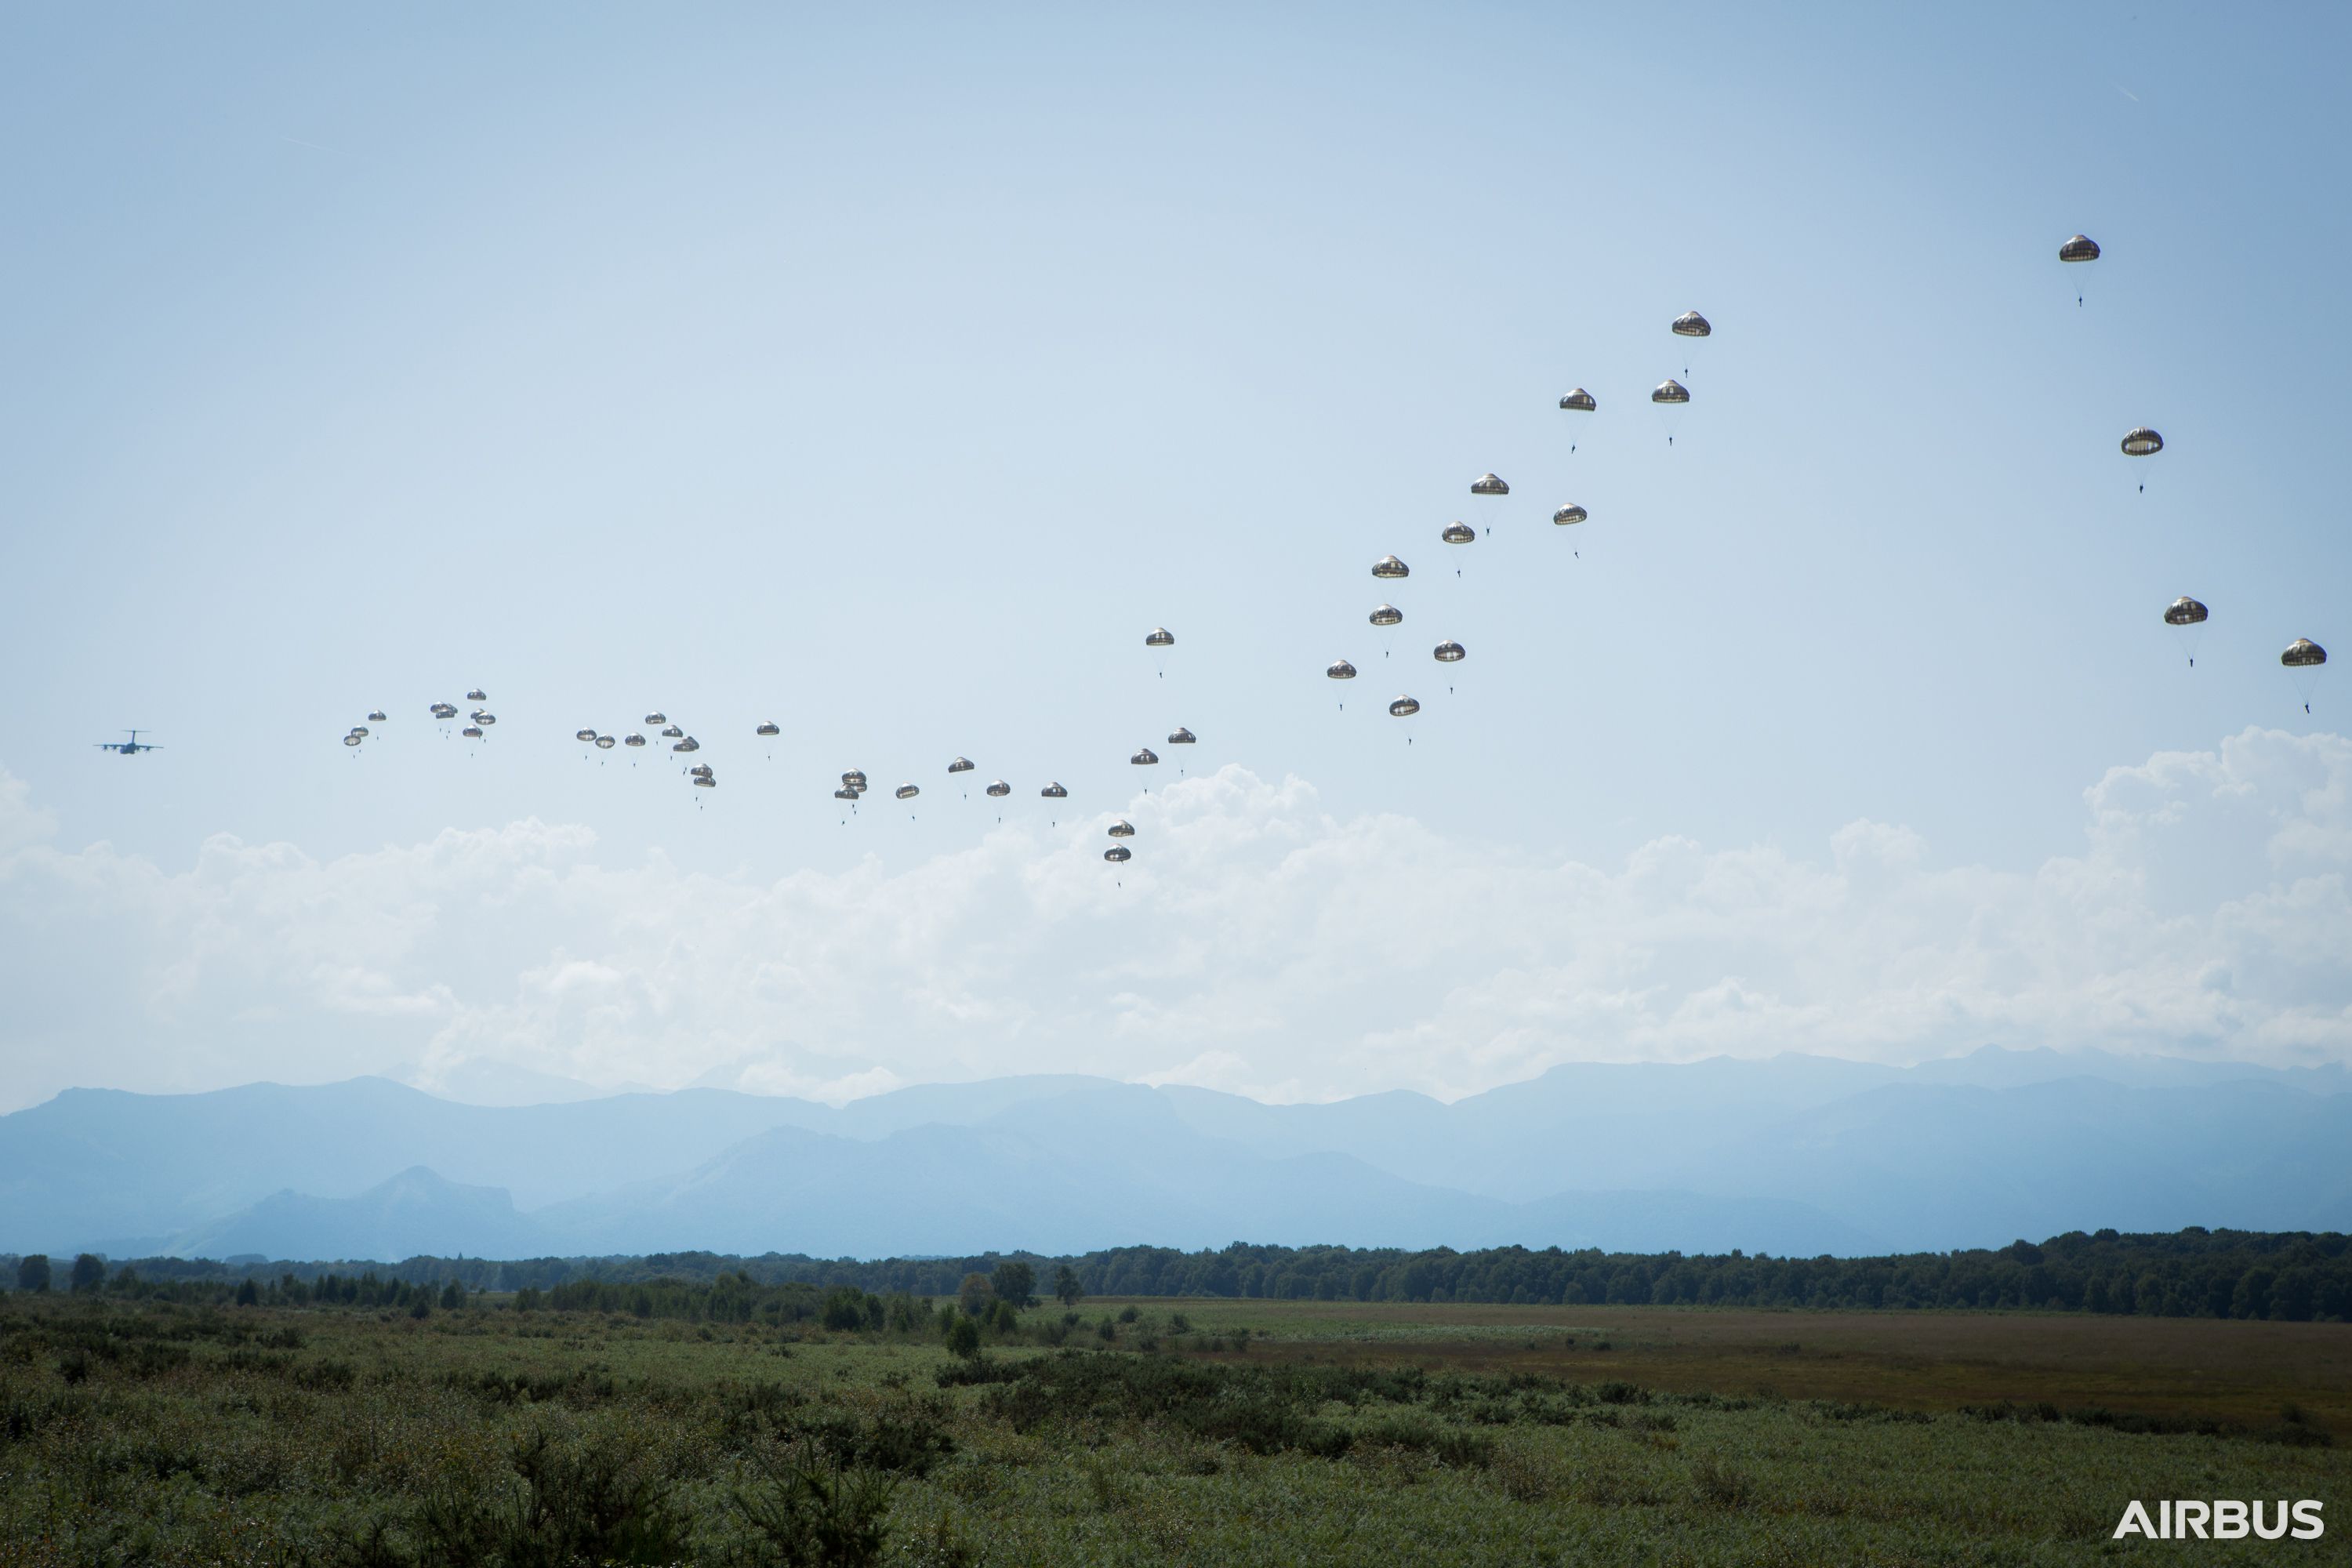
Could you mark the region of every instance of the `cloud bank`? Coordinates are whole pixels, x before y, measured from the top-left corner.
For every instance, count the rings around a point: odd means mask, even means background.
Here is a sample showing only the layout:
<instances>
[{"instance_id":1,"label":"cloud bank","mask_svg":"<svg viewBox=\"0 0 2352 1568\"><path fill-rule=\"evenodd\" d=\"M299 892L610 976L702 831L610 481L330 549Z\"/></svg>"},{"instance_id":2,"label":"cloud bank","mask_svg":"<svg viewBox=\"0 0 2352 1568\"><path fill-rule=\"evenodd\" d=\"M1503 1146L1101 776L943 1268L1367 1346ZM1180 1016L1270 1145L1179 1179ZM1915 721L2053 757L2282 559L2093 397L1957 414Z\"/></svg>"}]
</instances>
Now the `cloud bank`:
<instances>
[{"instance_id":1,"label":"cloud bank","mask_svg":"<svg viewBox=\"0 0 2352 1568\"><path fill-rule=\"evenodd\" d=\"M1308 784L1228 768L1130 802L1139 858L1117 875L1099 859L1104 816L1054 834L1013 826L926 863L756 879L686 872L662 858L607 866L587 828L528 820L321 862L290 845L213 837L180 873L100 844L69 851L20 781L0 770L0 986L8 997L0 1107L24 1106L73 1084L167 1090L384 1072L455 1092L548 1074L604 1085L715 1082L838 1100L907 1082L1028 1071L1077 1071L1307 1100L1406 1087L1449 1098L1530 1076L1559 1061L1806 1051L1903 1062L1994 1043L2239 1057L2286 1066L2352 1059L2352 740L2249 729L2209 752L2160 753L2089 787L2082 849L2024 870L1946 865L1909 829L1861 820L1810 852L1656 839L1615 866L1530 863L1389 815L1335 819Z\"/></svg>"}]
</instances>

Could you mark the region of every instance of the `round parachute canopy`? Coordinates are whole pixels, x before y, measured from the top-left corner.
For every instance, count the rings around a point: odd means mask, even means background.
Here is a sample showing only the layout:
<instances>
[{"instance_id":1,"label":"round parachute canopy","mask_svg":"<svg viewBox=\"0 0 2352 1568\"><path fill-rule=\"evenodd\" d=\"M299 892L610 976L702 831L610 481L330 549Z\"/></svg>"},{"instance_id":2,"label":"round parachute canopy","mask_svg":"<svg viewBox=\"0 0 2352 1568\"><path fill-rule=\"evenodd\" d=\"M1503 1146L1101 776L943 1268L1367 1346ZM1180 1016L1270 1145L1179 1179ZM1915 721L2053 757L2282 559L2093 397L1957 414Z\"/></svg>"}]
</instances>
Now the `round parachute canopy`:
<instances>
[{"instance_id":1,"label":"round parachute canopy","mask_svg":"<svg viewBox=\"0 0 2352 1568\"><path fill-rule=\"evenodd\" d=\"M966 772L973 771L974 765L969 759L960 755L949 764L948 771L950 774Z\"/></svg>"},{"instance_id":2,"label":"round parachute canopy","mask_svg":"<svg viewBox=\"0 0 2352 1568\"><path fill-rule=\"evenodd\" d=\"M666 714L657 710L645 715L643 722L649 726L659 726L668 723Z\"/></svg>"},{"instance_id":3,"label":"round parachute canopy","mask_svg":"<svg viewBox=\"0 0 2352 1568\"><path fill-rule=\"evenodd\" d=\"M478 710L470 716L477 724L484 726L494 725L497 721L496 715L486 710Z\"/></svg>"},{"instance_id":4,"label":"round parachute canopy","mask_svg":"<svg viewBox=\"0 0 2352 1568\"><path fill-rule=\"evenodd\" d=\"M597 748L606 750L613 749L616 742L615 738L610 735L598 735L593 743Z\"/></svg>"},{"instance_id":5,"label":"round parachute canopy","mask_svg":"<svg viewBox=\"0 0 2352 1568\"><path fill-rule=\"evenodd\" d=\"M1113 822L1108 829L1108 836L1114 837L1129 837L1134 836L1135 830L1132 825L1123 819Z\"/></svg>"},{"instance_id":6,"label":"round parachute canopy","mask_svg":"<svg viewBox=\"0 0 2352 1568\"><path fill-rule=\"evenodd\" d=\"M1375 607L1369 616L1370 624L1380 626L1389 626L1400 624L1403 618L1402 611L1391 605L1384 603Z\"/></svg>"},{"instance_id":7,"label":"round parachute canopy","mask_svg":"<svg viewBox=\"0 0 2352 1568\"><path fill-rule=\"evenodd\" d=\"M1173 646L1174 640L1172 634L1164 627L1157 627L1148 634L1145 642L1147 647L1167 647Z\"/></svg>"},{"instance_id":8,"label":"round parachute canopy","mask_svg":"<svg viewBox=\"0 0 2352 1568\"><path fill-rule=\"evenodd\" d=\"M1493 472L1489 471L1481 475L1470 487L1472 494L1477 496L1508 496L1509 485Z\"/></svg>"},{"instance_id":9,"label":"round parachute canopy","mask_svg":"<svg viewBox=\"0 0 2352 1568\"><path fill-rule=\"evenodd\" d=\"M371 733L370 730L364 725L355 725L350 730L349 734L363 739Z\"/></svg>"},{"instance_id":10,"label":"round parachute canopy","mask_svg":"<svg viewBox=\"0 0 2352 1568\"><path fill-rule=\"evenodd\" d=\"M689 735L673 743L672 749L674 752L687 753L700 750L698 741Z\"/></svg>"},{"instance_id":11,"label":"round parachute canopy","mask_svg":"<svg viewBox=\"0 0 2352 1568\"><path fill-rule=\"evenodd\" d=\"M1350 661L1345 658L1340 658L1330 664L1327 668L1327 676L1333 679L1350 679L1355 678L1358 672Z\"/></svg>"},{"instance_id":12,"label":"round parachute canopy","mask_svg":"<svg viewBox=\"0 0 2352 1568\"><path fill-rule=\"evenodd\" d=\"M859 792L846 787L838 789L834 792L834 797L841 800L855 801L859 798Z\"/></svg>"},{"instance_id":13,"label":"round parachute canopy","mask_svg":"<svg viewBox=\"0 0 2352 1568\"><path fill-rule=\"evenodd\" d=\"M1711 335L1711 326L1705 317L1696 310L1689 310L1675 318L1671 324L1671 330L1675 335L1695 338L1703 338Z\"/></svg>"},{"instance_id":14,"label":"round parachute canopy","mask_svg":"<svg viewBox=\"0 0 2352 1568\"><path fill-rule=\"evenodd\" d=\"M1160 760L1157 754L1148 747L1139 748L1130 758L1130 763L1135 765L1155 765Z\"/></svg>"},{"instance_id":15,"label":"round parachute canopy","mask_svg":"<svg viewBox=\"0 0 2352 1568\"><path fill-rule=\"evenodd\" d=\"M1475 542L1476 538L1475 531L1466 524L1457 521L1447 526L1441 533L1442 542L1451 545L1467 544Z\"/></svg>"},{"instance_id":16,"label":"round parachute canopy","mask_svg":"<svg viewBox=\"0 0 2352 1568\"><path fill-rule=\"evenodd\" d=\"M986 786L985 795L993 797L1004 797L1011 794L1011 786L1004 780L995 780Z\"/></svg>"},{"instance_id":17,"label":"round parachute canopy","mask_svg":"<svg viewBox=\"0 0 2352 1568\"><path fill-rule=\"evenodd\" d=\"M371 723L387 721L388 717L386 713L381 710L373 710L366 716Z\"/></svg>"},{"instance_id":18,"label":"round parachute canopy","mask_svg":"<svg viewBox=\"0 0 2352 1568\"><path fill-rule=\"evenodd\" d=\"M915 798L919 795L919 786L911 784L903 784L893 792L897 799L905 800Z\"/></svg>"},{"instance_id":19,"label":"round parachute canopy","mask_svg":"<svg viewBox=\"0 0 2352 1568\"><path fill-rule=\"evenodd\" d=\"M679 726L670 725L664 728L660 732L663 737L674 739L681 736L685 733Z\"/></svg>"},{"instance_id":20,"label":"round parachute canopy","mask_svg":"<svg viewBox=\"0 0 2352 1568\"><path fill-rule=\"evenodd\" d=\"M1374 563L1371 569L1371 575L1381 579L1403 579L1410 575L1410 568L1399 558L1391 553L1382 557Z\"/></svg>"},{"instance_id":21,"label":"round parachute canopy","mask_svg":"<svg viewBox=\"0 0 2352 1568\"><path fill-rule=\"evenodd\" d=\"M430 710L432 717L444 720L454 717L457 710L454 706L444 703L435 703Z\"/></svg>"},{"instance_id":22,"label":"round parachute canopy","mask_svg":"<svg viewBox=\"0 0 2352 1568\"><path fill-rule=\"evenodd\" d=\"M1042 798L1058 799L1066 798L1068 791L1057 782L1052 782L1039 791Z\"/></svg>"},{"instance_id":23,"label":"round parachute canopy","mask_svg":"<svg viewBox=\"0 0 2352 1568\"><path fill-rule=\"evenodd\" d=\"M2298 638L2281 654L2281 665L2294 668L2313 668L2325 665L2327 657L2325 648L2307 638Z\"/></svg>"},{"instance_id":24,"label":"round parachute canopy","mask_svg":"<svg viewBox=\"0 0 2352 1568\"><path fill-rule=\"evenodd\" d=\"M1569 411L1597 412L1597 402L1588 391L1581 387L1578 387L1560 398L1559 405L1560 409Z\"/></svg>"},{"instance_id":25,"label":"round parachute canopy","mask_svg":"<svg viewBox=\"0 0 2352 1568\"><path fill-rule=\"evenodd\" d=\"M646 737L640 733L633 733L626 737L624 743L632 748L642 748L647 744Z\"/></svg>"},{"instance_id":26,"label":"round parachute canopy","mask_svg":"<svg viewBox=\"0 0 2352 1568\"><path fill-rule=\"evenodd\" d=\"M1654 404L1667 405L1687 404L1690 400L1689 392L1673 378L1669 378L1655 387L1650 396Z\"/></svg>"},{"instance_id":27,"label":"round parachute canopy","mask_svg":"<svg viewBox=\"0 0 2352 1568\"><path fill-rule=\"evenodd\" d=\"M715 776L707 774L694 776L691 783L698 787L715 787L716 782Z\"/></svg>"},{"instance_id":28,"label":"round parachute canopy","mask_svg":"<svg viewBox=\"0 0 2352 1568\"><path fill-rule=\"evenodd\" d=\"M1552 520L1556 525L1571 525L1580 523L1588 520L1589 514L1583 506L1570 503L1560 507L1555 510Z\"/></svg>"},{"instance_id":29,"label":"round parachute canopy","mask_svg":"<svg viewBox=\"0 0 2352 1568\"><path fill-rule=\"evenodd\" d=\"M1391 715L1400 717L1410 716L1418 712L1421 706L1417 700L1409 696L1401 696L1389 704L1389 710Z\"/></svg>"},{"instance_id":30,"label":"round parachute canopy","mask_svg":"<svg viewBox=\"0 0 2352 1568\"><path fill-rule=\"evenodd\" d=\"M688 772L692 776L714 776L714 771L711 765L707 763L695 764Z\"/></svg>"},{"instance_id":31,"label":"round parachute canopy","mask_svg":"<svg viewBox=\"0 0 2352 1568\"><path fill-rule=\"evenodd\" d=\"M851 770L841 774L845 786L863 792L867 786L868 779L862 770Z\"/></svg>"},{"instance_id":32,"label":"round parachute canopy","mask_svg":"<svg viewBox=\"0 0 2352 1568\"><path fill-rule=\"evenodd\" d=\"M1181 727L1171 732L1167 738L1167 743L1173 744L1187 745L1196 743L1196 735L1187 728Z\"/></svg>"},{"instance_id":33,"label":"round parachute canopy","mask_svg":"<svg viewBox=\"0 0 2352 1568\"><path fill-rule=\"evenodd\" d=\"M2154 455L2163 450L2164 443L2160 435L2151 427L2134 427L2122 439L2121 449L2125 455L2137 458Z\"/></svg>"},{"instance_id":34,"label":"round parachute canopy","mask_svg":"<svg viewBox=\"0 0 2352 1568\"><path fill-rule=\"evenodd\" d=\"M593 743L597 737L597 731L589 728L584 728L575 732L575 739L583 743Z\"/></svg>"},{"instance_id":35,"label":"round parachute canopy","mask_svg":"<svg viewBox=\"0 0 2352 1568\"><path fill-rule=\"evenodd\" d=\"M760 737L774 737L781 733L780 727L772 721L767 721L757 726L755 732Z\"/></svg>"},{"instance_id":36,"label":"round parachute canopy","mask_svg":"<svg viewBox=\"0 0 2352 1568\"><path fill-rule=\"evenodd\" d=\"M2068 263L2087 262L2099 258L2101 252L2099 246L2086 236L2078 234L2063 243L2058 253L2060 261Z\"/></svg>"},{"instance_id":37,"label":"round parachute canopy","mask_svg":"<svg viewBox=\"0 0 2352 1568\"><path fill-rule=\"evenodd\" d=\"M345 734L341 742L347 746L355 747L361 744L362 737L355 732Z\"/></svg>"},{"instance_id":38,"label":"round parachute canopy","mask_svg":"<svg viewBox=\"0 0 2352 1568\"><path fill-rule=\"evenodd\" d=\"M1466 657L1466 650L1457 642L1447 640L1436 645L1433 650L1433 658L1440 662L1459 662Z\"/></svg>"},{"instance_id":39,"label":"round parachute canopy","mask_svg":"<svg viewBox=\"0 0 2352 1568\"><path fill-rule=\"evenodd\" d=\"M479 739L484 737L484 731L478 726L469 725L461 730L461 734L467 738Z\"/></svg>"},{"instance_id":40,"label":"round parachute canopy","mask_svg":"<svg viewBox=\"0 0 2352 1568\"><path fill-rule=\"evenodd\" d=\"M467 700L478 702L488 700L487 693L479 689L476 689L468 691L466 695Z\"/></svg>"},{"instance_id":41,"label":"round parachute canopy","mask_svg":"<svg viewBox=\"0 0 2352 1568\"><path fill-rule=\"evenodd\" d=\"M2203 603L2186 595L2175 599L2165 610L2163 617L2168 626L2186 626L2204 623L2209 617L2208 608Z\"/></svg>"},{"instance_id":42,"label":"round parachute canopy","mask_svg":"<svg viewBox=\"0 0 2352 1568\"><path fill-rule=\"evenodd\" d=\"M1106 861L1116 863L1122 863L1131 859L1131 852L1126 846L1112 846L1105 851L1103 857Z\"/></svg>"}]
</instances>

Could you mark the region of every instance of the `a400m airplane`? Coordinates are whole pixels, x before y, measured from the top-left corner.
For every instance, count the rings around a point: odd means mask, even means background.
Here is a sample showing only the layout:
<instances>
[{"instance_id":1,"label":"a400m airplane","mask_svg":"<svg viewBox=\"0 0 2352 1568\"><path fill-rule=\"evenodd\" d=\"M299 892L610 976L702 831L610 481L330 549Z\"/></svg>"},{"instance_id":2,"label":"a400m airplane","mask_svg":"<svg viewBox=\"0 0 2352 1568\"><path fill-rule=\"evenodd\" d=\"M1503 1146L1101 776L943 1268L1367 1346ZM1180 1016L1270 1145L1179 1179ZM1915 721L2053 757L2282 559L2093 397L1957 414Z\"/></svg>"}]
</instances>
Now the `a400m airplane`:
<instances>
[{"instance_id":1,"label":"a400m airplane","mask_svg":"<svg viewBox=\"0 0 2352 1568\"><path fill-rule=\"evenodd\" d=\"M154 744L141 742L137 738L142 731L134 729L127 731L131 738L123 742L94 742L97 748L128 756L162 748Z\"/></svg>"}]
</instances>

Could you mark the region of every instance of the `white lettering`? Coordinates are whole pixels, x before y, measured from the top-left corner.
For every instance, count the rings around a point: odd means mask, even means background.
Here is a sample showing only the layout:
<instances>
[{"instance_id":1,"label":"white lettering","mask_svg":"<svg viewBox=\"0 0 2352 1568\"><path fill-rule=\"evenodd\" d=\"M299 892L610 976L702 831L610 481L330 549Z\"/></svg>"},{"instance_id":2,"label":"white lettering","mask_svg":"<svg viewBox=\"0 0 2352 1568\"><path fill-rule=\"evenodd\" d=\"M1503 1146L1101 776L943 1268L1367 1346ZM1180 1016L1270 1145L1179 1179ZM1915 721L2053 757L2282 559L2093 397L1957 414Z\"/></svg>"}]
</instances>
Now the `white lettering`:
<instances>
[{"instance_id":1,"label":"white lettering","mask_svg":"<svg viewBox=\"0 0 2352 1568\"><path fill-rule=\"evenodd\" d=\"M2323 1504L2320 1500L2305 1500L2294 1504L2294 1514L2297 1526L2293 1532L2293 1538L2299 1540L2317 1540L2324 1534L2324 1525L2320 1518Z\"/></svg>"},{"instance_id":2,"label":"white lettering","mask_svg":"<svg viewBox=\"0 0 2352 1568\"><path fill-rule=\"evenodd\" d=\"M2257 1537L2267 1540L2279 1539L2285 1534L2289 1521L2289 1506L2286 1500L2281 1500L2278 1504L2275 1524L2266 1526L2263 1520L2263 1503L2258 1500L2252 1505L2252 1530Z\"/></svg>"},{"instance_id":3,"label":"white lettering","mask_svg":"<svg viewBox=\"0 0 2352 1568\"><path fill-rule=\"evenodd\" d=\"M2115 1531L2112 1539L2118 1539L2135 1531L2151 1538L2160 1538L2151 1524L2142 1503L2136 1500L2129 1503L2121 1521ZM2282 1504L2281 1527L2284 1531L2285 1515Z\"/></svg>"},{"instance_id":4,"label":"white lettering","mask_svg":"<svg viewBox=\"0 0 2352 1568\"><path fill-rule=\"evenodd\" d=\"M2248 1506L2243 1500L2218 1500L2212 1503L2213 1534L2215 1539L2241 1539L2248 1534Z\"/></svg>"},{"instance_id":5,"label":"white lettering","mask_svg":"<svg viewBox=\"0 0 2352 1568\"><path fill-rule=\"evenodd\" d=\"M2209 1539L2207 1528L2211 1512L2210 1505L2205 1501L2184 1500L2175 1504L2176 1521L2176 1539L2189 1539L2192 1531L2197 1539Z\"/></svg>"}]
</instances>

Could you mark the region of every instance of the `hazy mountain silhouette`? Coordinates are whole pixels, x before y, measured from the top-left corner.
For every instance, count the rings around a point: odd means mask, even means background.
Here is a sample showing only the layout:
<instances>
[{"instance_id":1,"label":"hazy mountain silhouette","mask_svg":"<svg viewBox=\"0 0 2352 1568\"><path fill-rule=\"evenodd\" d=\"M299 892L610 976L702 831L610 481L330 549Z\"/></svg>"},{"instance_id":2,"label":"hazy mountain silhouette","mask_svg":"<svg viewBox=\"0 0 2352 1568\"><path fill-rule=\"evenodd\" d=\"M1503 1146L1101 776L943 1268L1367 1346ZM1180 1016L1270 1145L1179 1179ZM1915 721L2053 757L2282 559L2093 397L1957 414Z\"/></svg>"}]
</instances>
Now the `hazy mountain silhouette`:
<instances>
[{"instance_id":1,"label":"hazy mountain silhouette","mask_svg":"<svg viewBox=\"0 0 2352 1568\"><path fill-rule=\"evenodd\" d=\"M408 1250L495 1255L707 1248L865 1256L1022 1247L1054 1252L1137 1241L1197 1247L1233 1241L1475 1247L1505 1243L1812 1254L1988 1245L2077 1228L2352 1228L2352 1101L2342 1068L2294 1071L2086 1053L1989 1051L1906 1070L1806 1056L1680 1064L1575 1064L1450 1105L1408 1092L1280 1107L1190 1087L1153 1089L1069 1075L907 1088L841 1107L708 1089L505 1108L458 1104L382 1079L166 1097L79 1089L0 1120L0 1249L359 1257Z\"/></svg>"}]
</instances>

